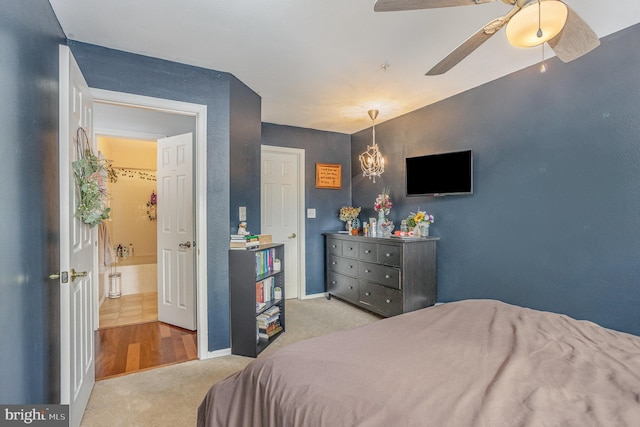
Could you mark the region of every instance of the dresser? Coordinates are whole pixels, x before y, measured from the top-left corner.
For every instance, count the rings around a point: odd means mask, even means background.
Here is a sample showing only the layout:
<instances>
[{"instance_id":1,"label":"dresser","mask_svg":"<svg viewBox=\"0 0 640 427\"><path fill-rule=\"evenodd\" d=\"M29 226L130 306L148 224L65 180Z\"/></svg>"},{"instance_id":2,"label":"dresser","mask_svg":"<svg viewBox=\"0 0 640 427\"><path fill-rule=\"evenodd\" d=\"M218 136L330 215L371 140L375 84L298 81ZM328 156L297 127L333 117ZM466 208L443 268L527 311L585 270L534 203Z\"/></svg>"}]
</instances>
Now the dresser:
<instances>
[{"instance_id":1,"label":"dresser","mask_svg":"<svg viewBox=\"0 0 640 427\"><path fill-rule=\"evenodd\" d=\"M438 238L434 237L405 239L392 237L384 238L357 236L338 233L325 233L325 267L326 287L329 299L334 296L386 317L392 316L433 305L436 301L436 243Z\"/></svg>"}]
</instances>

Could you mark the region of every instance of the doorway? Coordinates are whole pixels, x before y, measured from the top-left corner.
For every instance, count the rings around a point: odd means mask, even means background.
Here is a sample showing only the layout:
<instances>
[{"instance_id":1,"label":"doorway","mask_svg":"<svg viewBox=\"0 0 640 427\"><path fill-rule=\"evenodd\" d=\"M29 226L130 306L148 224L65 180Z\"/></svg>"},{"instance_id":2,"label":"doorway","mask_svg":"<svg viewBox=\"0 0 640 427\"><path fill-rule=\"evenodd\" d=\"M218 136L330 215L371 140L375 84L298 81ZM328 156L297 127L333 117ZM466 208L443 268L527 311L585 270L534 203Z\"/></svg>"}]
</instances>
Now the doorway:
<instances>
[{"instance_id":1,"label":"doorway","mask_svg":"<svg viewBox=\"0 0 640 427\"><path fill-rule=\"evenodd\" d=\"M261 145L261 233L271 234L274 242L284 243L285 251L285 298L303 299L306 295L305 244L305 151L301 149Z\"/></svg>"},{"instance_id":2,"label":"doorway","mask_svg":"<svg viewBox=\"0 0 640 427\"><path fill-rule=\"evenodd\" d=\"M194 241L198 243L198 247L194 249L195 295L196 302L197 353L198 358L203 359L208 357L207 343L208 333L207 323L206 286L207 281L206 258L206 153L206 106L96 89L91 89L96 103L94 112L95 130L98 135L125 135L130 138L135 138L147 140L151 139L155 140L168 135L186 132L193 132L194 136L193 148L195 161L193 165L194 189L194 224L195 228ZM100 326L97 314L94 320L94 331ZM96 297L96 315L98 311L99 301Z\"/></svg>"},{"instance_id":3,"label":"doorway","mask_svg":"<svg viewBox=\"0 0 640 427\"><path fill-rule=\"evenodd\" d=\"M136 324L158 320L157 290L158 277L157 272L157 226L156 222L157 186L156 170L157 156L157 142L153 139L128 138L124 136L99 135L96 137L99 152L109 161L107 187L110 211L108 220L104 221L99 233L98 272L99 328L103 328Z\"/></svg>"}]
</instances>

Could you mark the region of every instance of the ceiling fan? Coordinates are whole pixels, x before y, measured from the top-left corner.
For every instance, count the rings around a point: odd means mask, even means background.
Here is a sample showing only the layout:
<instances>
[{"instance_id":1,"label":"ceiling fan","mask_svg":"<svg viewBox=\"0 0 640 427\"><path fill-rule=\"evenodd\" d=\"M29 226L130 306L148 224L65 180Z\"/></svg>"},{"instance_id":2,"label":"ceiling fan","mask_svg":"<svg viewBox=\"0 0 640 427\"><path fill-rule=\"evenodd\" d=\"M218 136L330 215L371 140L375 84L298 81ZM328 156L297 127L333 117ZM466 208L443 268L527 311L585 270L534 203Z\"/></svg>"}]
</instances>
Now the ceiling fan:
<instances>
[{"instance_id":1,"label":"ceiling fan","mask_svg":"<svg viewBox=\"0 0 640 427\"><path fill-rule=\"evenodd\" d=\"M507 37L511 44L518 47L532 47L547 42L558 58L565 62L571 61L589 52L600 44L598 36L574 11L561 0L501 0L513 7L508 13L491 21L470 37L426 73L426 75L439 75L447 72L475 50L503 27L506 26ZM374 6L375 12L441 8L454 6L477 5L498 0L377 0Z\"/></svg>"}]
</instances>

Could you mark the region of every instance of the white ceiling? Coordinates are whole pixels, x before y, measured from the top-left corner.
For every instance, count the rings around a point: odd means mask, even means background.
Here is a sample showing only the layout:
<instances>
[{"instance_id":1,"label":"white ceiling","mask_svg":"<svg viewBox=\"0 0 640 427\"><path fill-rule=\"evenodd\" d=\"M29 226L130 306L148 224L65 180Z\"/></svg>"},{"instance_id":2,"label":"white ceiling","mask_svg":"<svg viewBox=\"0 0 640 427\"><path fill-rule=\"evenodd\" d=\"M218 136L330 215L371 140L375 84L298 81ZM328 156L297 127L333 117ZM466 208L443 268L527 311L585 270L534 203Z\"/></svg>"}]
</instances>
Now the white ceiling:
<instances>
[{"instance_id":1,"label":"white ceiling","mask_svg":"<svg viewBox=\"0 0 640 427\"><path fill-rule=\"evenodd\" d=\"M375 107L381 111L376 123L385 121L539 62L542 55L541 48L519 49L508 45L503 30L445 75L427 77L423 74L468 37L493 19L508 12L511 7L501 2L459 7L401 12L373 12L373 0L50 0L63 29L69 39L231 73L262 97L262 121L271 123L347 133L353 133L372 125L366 111ZM564 0L602 37L640 22L640 2L636 0ZM547 72L564 65L558 61ZM380 66L388 63L386 71Z\"/></svg>"}]
</instances>

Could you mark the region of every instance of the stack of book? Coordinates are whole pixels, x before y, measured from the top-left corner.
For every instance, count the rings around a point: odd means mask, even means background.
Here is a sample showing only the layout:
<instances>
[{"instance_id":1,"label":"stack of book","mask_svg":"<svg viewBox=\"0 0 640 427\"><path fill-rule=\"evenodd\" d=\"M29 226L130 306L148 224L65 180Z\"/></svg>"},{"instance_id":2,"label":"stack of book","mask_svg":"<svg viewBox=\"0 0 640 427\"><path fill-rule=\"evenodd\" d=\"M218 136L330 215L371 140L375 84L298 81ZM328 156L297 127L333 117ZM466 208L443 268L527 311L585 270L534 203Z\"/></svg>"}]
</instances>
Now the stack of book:
<instances>
[{"instance_id":1,"label":"stack of book","mask_svg":"<svg viewBox=\"0 0 640 427\"><path fill-rule=\"evenodd\" d=\"M230 240L230 249L244 249L257 248L260 244L259 240L258 235L250 235L232 234Z\"/></svg>"},{"instance_id":2,"label":"stack of book","mask_svg":"<svg viewBox=\"0 0 640 427\"><path fill-rule=\"evenodd\" d=\"M275 281L274 277L269 277L256 283L256 310L258 311L265 307L267 303L273 300L274 294L274 289Z\"/></svg>"},{"instance_id":3,"label":"stack of book","mask_svg":"<svg viewBox=\"0 0 640 427\"><path fill-rule=\"evenodd\" d=\"M283 329L280 323L280 310L278 306L273 306L262 313L256 317L257 320L258 336L261 339L267 339L267 340L282 331Z\"/></svg>"},{"instance_id":4,"label":"stack of book","mask_svg":"<svg viewBox=\"0 0 640 427\"><path fill-rule=\"evenodd\" d=\"M271 249L261 251L256 253L256 272L258 276L265 275L273 272L274 268L275 250L274 248L269 248Z\"/></svg>"}]
</instances>

